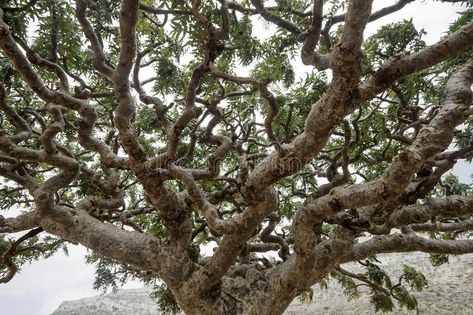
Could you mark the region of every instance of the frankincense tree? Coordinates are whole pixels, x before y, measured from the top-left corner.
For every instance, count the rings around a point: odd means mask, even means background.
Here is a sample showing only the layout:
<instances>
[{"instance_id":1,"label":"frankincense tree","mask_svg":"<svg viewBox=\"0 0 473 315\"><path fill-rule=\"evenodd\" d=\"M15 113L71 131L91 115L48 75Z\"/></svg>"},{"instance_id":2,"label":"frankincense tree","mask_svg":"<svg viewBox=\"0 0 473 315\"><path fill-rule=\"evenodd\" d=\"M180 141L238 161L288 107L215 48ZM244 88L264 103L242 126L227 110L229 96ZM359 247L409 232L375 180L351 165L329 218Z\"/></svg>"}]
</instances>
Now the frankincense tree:
<instances>
[{"instance_id":1,"label":"frankincense tree","mask_svg":"<svg viewBox=\"0 0 473 315\"><path fill-rule=\"evenodd\" d=\"M368 24L406 7L415 0L401 0L378 11L372 10L372 0L244 0L240 1L210 0L179 1L127 0L0 0L0 203L6 217L0 216L0 282L7 283L24 263L46 257L74 242L90 249L89 261L97 264L97 287L107 287L132 277L165 285L157 293L164 308L171 312L178 306L187 314L281 314L292 300L330 277L340 282L351 297L357 297L359 283L366 285L377 310L392 310L395 302L412 310L418 306L410 291L424 288L427 279L407 265L401 278L393 281L372 258L381 253L420 251L431 253L434 264L446 261L449 254L472 253L473 199L469 185L459 183L451 171L456 162L473 158L472 118L473 46L473 1L442 1L462 3L464 9L444 37L430 47L423 42L424 30L417 30L411 20L385 25L365 40L363 34ZM367 271L356 274L343 268L344 263L356 261ZM301 60L306 74L301 79L295 75L294 64ZM202 251L203 244L216 244L213 253Z\"/></svg>"}]
</instances>

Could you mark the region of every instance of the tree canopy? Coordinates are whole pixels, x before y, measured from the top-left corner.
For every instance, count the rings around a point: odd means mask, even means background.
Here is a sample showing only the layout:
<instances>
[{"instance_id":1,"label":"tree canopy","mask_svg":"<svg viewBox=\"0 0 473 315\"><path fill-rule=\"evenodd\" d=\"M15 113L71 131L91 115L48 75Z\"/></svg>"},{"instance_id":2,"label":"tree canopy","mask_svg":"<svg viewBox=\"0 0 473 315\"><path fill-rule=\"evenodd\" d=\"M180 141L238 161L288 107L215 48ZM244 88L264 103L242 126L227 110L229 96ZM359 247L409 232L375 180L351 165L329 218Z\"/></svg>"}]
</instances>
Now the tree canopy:
<instances>
[{"instance_id":1,"label":"tree canopy","mask_svg":"<svg viewBox=\"0 0 473 315\"><path fill-rule=\"evenodd\" d=\"M26 262L46 258L69 244L81 244L91 250L87 261L97 266L95 287L105 289L134 278L154 284L162 311L173 313L181 309L187 314L281 314L296 296L309 297L313 284L339 281L350 299L359 296L359 283L367 285L376 310L390 311L397 305L416 310L417 302L411 291L422 289L428 281L411 266L404 266L401 279L393 279L377 265L376 254L417 251L430 252L433 265L447 262L450 254L473 253L473 207L472 186L460 182L451 170L459 159L470 162L473 156L472 84L473 78L473 1L441 1L462 4L464 9L439 41L429 47L424 40L425 32L408 19L380 27L373 35L363 38L367 24L403 9L415 0L400 0L375 12L371 0L243 0L165 1L141 0L0 0L0 209L6 216L0 216L0 283L9 282ZM354 273L342 268L347 262L358 262L366 272ZM296 75L295 65L303 62L304 76Z\"/></svg>"}]
</instances>

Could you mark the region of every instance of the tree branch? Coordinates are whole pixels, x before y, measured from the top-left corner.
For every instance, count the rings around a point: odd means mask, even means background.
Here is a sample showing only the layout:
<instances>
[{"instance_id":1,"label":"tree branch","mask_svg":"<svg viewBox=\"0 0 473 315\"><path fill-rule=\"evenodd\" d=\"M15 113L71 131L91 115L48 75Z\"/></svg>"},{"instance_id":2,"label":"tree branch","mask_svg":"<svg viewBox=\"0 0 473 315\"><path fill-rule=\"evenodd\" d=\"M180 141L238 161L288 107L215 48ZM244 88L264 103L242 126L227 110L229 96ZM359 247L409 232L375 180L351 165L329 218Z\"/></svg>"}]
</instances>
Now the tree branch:
<instances>
[{"instance_id":1,"label":"tree branch","mask_svg":"<svg viewBox=\"0 0 473 315\"><path fill-rule=\"evenodd\" d=\"M473 240L436 240L428 239L412 234L402 234L396 233L396 234L381 236L376 236L369 240L358 244L355 244L352 251L347 255L343 257L342 261L346 262L365 259L374 255L383 253L406 252L420 251L429 253L452 254L465 254L473 252Z\"/></svg>"},{"instance_id":2,"label":"tree branch","mask_svg":"<svg viewBox=\"0 0 473 315\"><path fill-rule=\"evenodd\" d=\"M35 228L39 226L39 217L36 211L29 211L31 212L24 213L12 218L4 218L0 216L0 233L13 233L20 232L26 230Z\"/></svg>"},{"instance_id":3,"label":"tree branch","mask_svg":"<svg viewBox=\"0 0 473 315\"><path fill-rule=\"evenodd\" d=\"M394 57L384 64L380 69L376 71L372 78L360 87L360 96L356 103L361 104L370 99L388 87L395 81L410 74L421 71L441 62L473 45L473 22L464 26L457 31L433 45L425 48L418 52L411 55L407 55Z\"/></svg>"},{"instance_id":4,"label":"tree branch","mask_svg":"<svg viewBox=\"0 0 473 315\"><path fill-rule=\"evenodd\" d=\"M3 254L2 258L3 262L9 270L3 277L0 277L0 283L5 283L10 281L14 276L18 270L17 267L13 261L13 258L16 252L17 247L23 242L30 238L34 237L44 230L41 228L37 228L30 231L22 236L11 244L10 248Z\"/></svg>"},{"instance_id":5,"label":"tree branch","mask_svg":"<svg viewBox=\"0 0 473 315\"><path fill-rule=\"evenodd\" d=\"M260 15L266 20L277 25L278 26L287 30L292 33L292 34L297 35L301 34L302 32L299 27L295 24L282 18L277 15L270 12L265 8L262 1L260 0L251 0L252 4L253 4Z\"/></svg>"},{"instance_id":6,"label":"tree branch","mask_svg":"<svg viewBox=\"0 0 473 315\"><path fill-rule=\"evenodd\" d=\"M127 168L127 164L126 159L117 157L108 145L97 139L92 136L93 128L97 118L96 112L93 107L79 99L72 97L65 93L52 91L45 86L43 82L16 44L12 37L7 25L1 19L0 24L0 48L10 59L21 76L33 91L43 100L48 103L55 103L78 112L81 116L81 121L79 131L79 143L85 148L99 153L104 164L120 168ZM0 18L3 18L2 13L0 10Z\"/></svg>"},{"instance_id":7,"label":"tree branch","mask_svg":"<svg viewBox=\"0 0 473 315\"><path fill-rule=\"evenodd\" d=\"M314 2L312 16L312 22L310 28L306 32L300 35L305 36L304 43L301 52L301 57L303 64L308 65L312 65L320 71L325 69L330 68L330 56L326 55L321 55L316 52L315 49L318 43L320 37L323 17L323 0L315 0Z\"/></svg>"},{"instance_id":8,"label":"tree branch","mask_svg":"<svg viewBox=\"0 0 473 315\"><path fill-rule=\"evenodd\" d=\"M92 26L86 18L87 2L86 0L77 0L76 3L76 17L81 25L83 30L86 37L91 43L91 49L94 54L94 64L97 69L107 77L111 77L113 73L114 69L110 66L104 53L102 45L99 40Z\"/></svg>"},{"instance_id":9,"label":"tree branch","mask_svg":"<svg viewBox=\"0 0 473 315\"><path fill-rule=\"evenodd\" d=\"M131 120L136 110L135 101L130 92L129 75L132 69L136 51L136 24L138 20L139 1L135 0L124 0L120 10L120 20L119 18L121 44L117 67L112 74L112 79L114 83L114 87L115 95L119 102L115 113L114 122L119 132L119 136L121 143L125 150L134 161L139 162L145 162L147 159L144 149L140 143L131 124Z\"/></svg>"}]
</instances>

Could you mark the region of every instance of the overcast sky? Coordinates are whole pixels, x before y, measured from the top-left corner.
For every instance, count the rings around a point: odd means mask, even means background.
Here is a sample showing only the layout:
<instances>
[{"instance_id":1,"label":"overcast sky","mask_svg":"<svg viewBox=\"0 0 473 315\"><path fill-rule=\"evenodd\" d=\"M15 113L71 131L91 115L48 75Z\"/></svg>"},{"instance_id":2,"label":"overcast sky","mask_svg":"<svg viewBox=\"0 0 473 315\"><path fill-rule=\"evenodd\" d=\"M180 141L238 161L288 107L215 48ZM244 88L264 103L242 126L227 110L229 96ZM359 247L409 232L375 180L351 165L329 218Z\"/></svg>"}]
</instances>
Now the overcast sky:
<instances>
[{"instance_id":1,"label":"overcast sky","mask_svg":"<svg viewBox=\"0 0 473 315\"><path fill-rule=\"evenodd\" d=\"M61 253L56 254L51 258L45 261L34 262L33 264L24 266L20 274L16 275L9 283L0 285L0 303L3 315L46 315L52 313L63 300L72 300L98 294L92 288L94 268L84 263L84 255L86 251L82 246L71 246L69 258ZM409 4L401 11L369 24L366 35L369 35L381 25L392 22L412 18L418 29L423 28L429 33L425 38L428 44L434 43L448 28L448 24L455 20L456 12L461 11L461 6L431 1L418 0L413 3ZM469 181L473 170L472 166L464 163L460 163L454 170L462 181ZM374 0L374 10L393 3L396 1ZM140 287L139 283L129 283L126 287Z\"/></svg>"}]
</instances>

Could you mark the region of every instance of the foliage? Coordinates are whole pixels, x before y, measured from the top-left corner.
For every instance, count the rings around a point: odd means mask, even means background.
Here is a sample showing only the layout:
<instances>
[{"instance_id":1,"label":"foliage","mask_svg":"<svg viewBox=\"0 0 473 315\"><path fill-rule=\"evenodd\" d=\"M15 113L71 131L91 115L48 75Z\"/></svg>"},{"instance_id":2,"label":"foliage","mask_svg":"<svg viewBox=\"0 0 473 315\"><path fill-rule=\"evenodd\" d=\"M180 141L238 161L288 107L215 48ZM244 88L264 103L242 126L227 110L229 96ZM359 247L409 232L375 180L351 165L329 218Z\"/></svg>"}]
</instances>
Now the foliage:
<instances>
[{"instance_id":1,"label":"foliage","mask_svg":"<svg viewBox=\"0 0 473 315\"><path fill-rule=\"evenodd\" d=\"M163 284L155 286L152 296L157 299L160 313L167 315L173 315L179 313L180 309L171 291Z\"/></svg>"}]
</instances>

